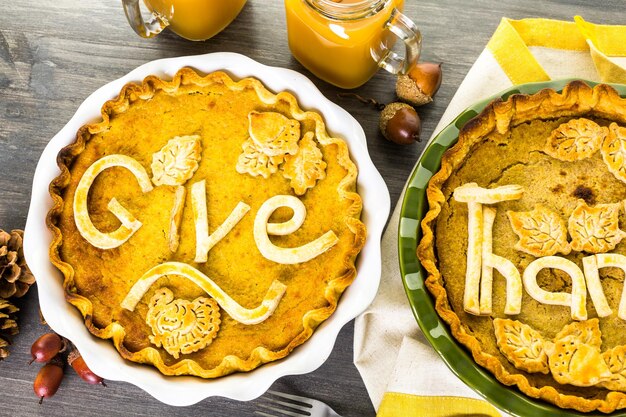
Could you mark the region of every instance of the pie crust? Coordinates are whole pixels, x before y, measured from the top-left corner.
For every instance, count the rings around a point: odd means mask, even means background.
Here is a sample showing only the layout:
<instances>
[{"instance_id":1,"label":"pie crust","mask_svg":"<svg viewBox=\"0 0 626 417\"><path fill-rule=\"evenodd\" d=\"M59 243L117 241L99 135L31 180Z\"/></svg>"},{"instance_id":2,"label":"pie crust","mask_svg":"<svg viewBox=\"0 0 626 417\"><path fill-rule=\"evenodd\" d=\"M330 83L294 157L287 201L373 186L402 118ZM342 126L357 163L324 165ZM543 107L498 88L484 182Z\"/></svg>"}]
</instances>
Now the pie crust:
<instances>
[{"instance_id":1,"label":"pie crust","mask_svg":"<svg viewBox=\"0 0 626 417\"><path fill-rule=\"evenodd\" d=\"M515 94L504 100L496 99L461 129L458 142L443 155L440 169L431 179L426 190L429 208L421 223L422 237L416 253L427 273L426 286L434 297L437 314L449 325L454 337L470 351L475 362L488 370L504 385L516 387L528 396L541 399L561 407L586 412L597 410L607 413L626 407L626 367L621 366L626 356L625 322L616 311L622 295L623 273L617 268L611 268L626 251L626 245L620 241L624 232L623 184L626 160L621 146L626 134L626 103L612 87L600 84L592 88L582 81L572 81L560 93L548 88L532 95ZM505 280L499 274L487 275L489 282L499 286L499 300L487 314L468 313L463 304L466 266L474 268L462 255L471 248L474 237L461 234L460 230L470 231L476 199L465 198L465 202L458 202L459 189L476 186L491 189L519 184L527 189L520 200L490 203L498 212L493 229L492 252L511 260L524 278L524 293L519 316L508 316L504 309ZM497 340L506 340L505 332L513 333L512 341L526 340L525 348L533 352L533 362L518 363L518 345L498 345ZM524 149L517 162L506 159L501 169L498 154L511 156L514 149ZM560 353L577 361L568 367L555 359ZM595 337L584 342L567 332L587 333ZM543 164L549 157L556 170L545 170ZM573 330L578 323L588 330ZM575 224L586 229L575 232ZM524 216L532 218L524 226ZM572 342L578 350L568 349ZM572 242L572 233L580 235ZM562 327L569 322L575 327ZM546 373L551 357L550 372Z\"/></svg>"},{"instance_id":2,"label":"pie crust","mask_svg":"<svg viewBox=\"0 0 626 417\"><path fill-rule=\"evenodd\" d=\"M355 259L365 243L366 229L360 218L362 202L356 188L357 170L344 139L328 136L321 114L300 109L295 97L287 92L271 93L254 77L235 81L222 71L201 75L191 68L180 69L170 81L149 75L139 84L127 83L116 98L105 103L101 109L102 120L79 128L75 142L61 150L57 158L61 173L49 186L54 204L46 219L53 236L49 259L63 274L66 300L79 309L91 334L111 341L124 359L152 365L165 375L195 375L206 379L249 370L282 358L307 339L335 310L342 293L356 277ZM106 154L115 160L94 175L79 204L82 211L74 213L72 202L84 172ZM87 219L106 248L95 247L76 229L75 216ZM296 199L306 210L291 214L283 199ZM256 215L265 200L280 199L266 209L265 217ZM265 258L262 248L268 249L276 259Z\"/></svg>"}]
</instances>

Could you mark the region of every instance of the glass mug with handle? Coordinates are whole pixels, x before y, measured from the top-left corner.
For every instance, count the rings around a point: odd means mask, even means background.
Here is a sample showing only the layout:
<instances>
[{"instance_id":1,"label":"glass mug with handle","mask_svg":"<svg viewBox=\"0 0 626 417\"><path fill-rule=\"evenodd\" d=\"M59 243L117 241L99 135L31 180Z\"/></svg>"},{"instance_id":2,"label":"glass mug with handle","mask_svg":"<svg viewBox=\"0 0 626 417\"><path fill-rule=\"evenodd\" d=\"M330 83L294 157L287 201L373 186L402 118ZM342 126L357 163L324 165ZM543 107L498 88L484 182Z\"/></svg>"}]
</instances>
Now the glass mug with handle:
<instances>
[{"instance_id":1,"label":"glass mug with handle","mask_svg":"<svg viewBox=\"0 0 626 417\"><path fill-rule=\"evenodd\" d=\"M121 0L128 20L131 26L137 34L145 38L150 38L155 36L167 27L182 37L191 40L206 40L220 32L235 19L245 4L247 0ZM144 1L145 6L152 12L147 21L141 14L140 1Z\"/></svg>"},{"instance_id":2,"label":"glass mug with handle","mask_svg":"<svg viewBox=\"0 0 626 417\"><path fill-rule=\"evenodd\" d=\"M421 49L421 35L417 27L409 18L402 14L404 0L285 0L286 16L289 46L293 56L316 76L338 87L349 89L358 87L366 82L381 68L395 74L408 72L410 66L418 60ZM404 42L404 56L395 53L392 49L397 38Z\"/></svg>"}]
</instances>

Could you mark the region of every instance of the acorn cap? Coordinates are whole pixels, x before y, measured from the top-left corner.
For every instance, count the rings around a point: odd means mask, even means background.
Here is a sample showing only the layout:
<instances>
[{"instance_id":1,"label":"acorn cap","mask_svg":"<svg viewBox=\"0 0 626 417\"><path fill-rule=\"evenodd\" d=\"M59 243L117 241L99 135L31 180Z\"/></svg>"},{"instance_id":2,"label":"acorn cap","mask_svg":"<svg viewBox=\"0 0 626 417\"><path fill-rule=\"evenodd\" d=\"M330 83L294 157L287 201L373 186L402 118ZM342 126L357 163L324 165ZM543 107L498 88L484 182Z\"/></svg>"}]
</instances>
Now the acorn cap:
<instances>
[{"instance_id":1,"label":"acorn cap","mask_svg":"<svg viewBox=\"0 0 626 417\"><path fill-rule=\"evenodd\" d=\"M396 84L396 93L401 100L416 106L423 105L432 102L434 96L440 87L442 82L442 63L420 62L413 65L406 75L399 75Z\"/></svg>"},{"instance_id":2,"label":"acorn cap","mask_svg":"<svg viewBox=\"0 0 626 417\"><path fill-rule=\"evenodd\" d=\"M427 104L433 101L432 97L424 94L413 80L407 75L400 75L397 77L396 88L396 95L402 100L415 106L419 106Z\"/></svg>"}]
</instances>

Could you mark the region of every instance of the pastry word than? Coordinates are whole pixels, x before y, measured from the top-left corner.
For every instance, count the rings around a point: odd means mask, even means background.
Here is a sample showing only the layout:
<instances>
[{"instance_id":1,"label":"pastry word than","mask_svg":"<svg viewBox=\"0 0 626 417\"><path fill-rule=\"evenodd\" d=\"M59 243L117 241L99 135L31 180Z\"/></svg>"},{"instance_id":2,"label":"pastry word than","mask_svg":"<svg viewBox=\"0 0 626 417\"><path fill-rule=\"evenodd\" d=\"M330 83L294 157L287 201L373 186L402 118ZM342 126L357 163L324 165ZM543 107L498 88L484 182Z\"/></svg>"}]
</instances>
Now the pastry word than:
<instances>
[{"instance_id":1,"label":"pastry word than","mask_svg":"<svg viewBox=\"0 0 626 417\"><path fill-rule=\"evenodd\" d=\"M572 320L587 320L586 297L588 291L599 318L612 314L601 285L598 269L608 267L620 268L626 275L626 255L594 252L613 249L625 233L618 228L618 217L620 204L601 204L590 208L581 200L570 217L568 230L574 239L571 244L567 242L564 222L559 219L557 214L540 206L529 212L507 212L513 229L521 237L515 249L539 256L524 269L521 279L519 271L511 261L493 254L492 239L492 228L497 208L483 206L503 201L519 199L524 191L518 186L504 186L491 189L482 188L471 182L455 189L453 194L454 200L468 204L468 238L467 261L464 296L464 310L475 315L487 315L492 313L493 267L507 280L504 314L510 315L519 314L521 310L522 286L532 298L543 304L558 305L570 307ZM540 287L537 281L537 274L544 269L558 269L569 275L572 283L571 293L546 291ZM568 253L573 249L596 253L582 258L583 270L575 263L565 258L552 255L557 252ZM626 291L623 291L618 310L618 317L626 321Z\"/></svg>"}]
</instances>

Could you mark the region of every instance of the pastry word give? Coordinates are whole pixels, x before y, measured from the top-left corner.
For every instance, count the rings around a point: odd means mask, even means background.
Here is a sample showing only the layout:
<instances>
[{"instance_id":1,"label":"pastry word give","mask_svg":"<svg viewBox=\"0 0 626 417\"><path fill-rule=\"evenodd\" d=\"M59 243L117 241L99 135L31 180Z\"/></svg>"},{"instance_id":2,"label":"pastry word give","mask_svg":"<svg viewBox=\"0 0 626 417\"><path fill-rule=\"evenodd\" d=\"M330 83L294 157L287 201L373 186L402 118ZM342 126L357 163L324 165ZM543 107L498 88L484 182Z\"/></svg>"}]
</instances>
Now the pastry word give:
<instances>
[{"instance_id":1,"label":"pastry word give","mask_svg":"<svg viewBox=\"0 0 626 417\"><path fill-rule=\"evenodd\" d=\"M453 195L456 201L468 204L468 234L467 261L464 296L464 310L475 315L487 315L492 313L492 288L494 267L506 280L506 301L504 313L508 315L519 314L521 310L522 286L533 299L541 303L570 307L572 320L587 320L586 297L588 291L599 318L613 314L600 283L599 269L611 267L621 269L626 275L626 255L602 252L614 249L626 234L619 227L619 211L622 203L600 204L590 208L581 199L570 216L567 227L559 215L542 206L528 212L507 212L512 227L520 239L514 248L538 257L525 268L522 275L510 260L493 254L492 239L492 229L496 214L496 208L490 206L500 202L520 199L524 191L521 186L510 185L489 189L483 188L474 183L467 183L455 189ZM537 276L540 271L549 268L564 271L571 279L571 293L545 291L537 282ZM588 252L593 254L582 258L583 269L573 262L563 257L555 256L557 252L568 254L571 250ZM626 291L623 291L618 309L618 317L626 321ZM567 231L573 239L567 242Z\"/></svg>"},{"instance_id":2,"label":"pastry word give","mask_svg":"<svg viewBox=\"0 0 626 417\"><path fill-rule=\"evenodd\" d=\"M297 197L286 195L278 195L270 198L264 203L256 214L253 233L256 245L262 255L273 262L284 264L293 264L302 263L315 258L338 243L337 235L331 230L314 240L299 247L282 248L274 245L267 235L285 235L293 233L302 225L306 216L306 207ZM101 249L111 249L121 246L143 225L114 198L108 203L108 209L123 223L117 230L105 233L97 229L90 220L87 203L87 197L91 186L97 175L106 169L116 166L128 169L136 178L144 194L153 188L145 169L133 158L123 155L108 155L94 162L86 171L81 178L74 197L74 205L75 223L81 235L92 245ZM207 217L206 184L205 179L191 184L191 197L196 236L196 247L195 262L202 263L208 261L208 252L237 225L250 209L249 205L240 201L218 228L210 234ZM183 177L176 185L183 193L176 192L176 200L172 211L170 229L170 249L176 250L178 246L178 224L182 215L182 206L184 199L184 189L182 185L189 177ZM269 223L270 215L280 207L290 207L293 212L292 220L282 223ZM171 239L172 235L177 237L175 243ZM194 138L186 139L193 144Z\"/></svg>"}]
</instances>

